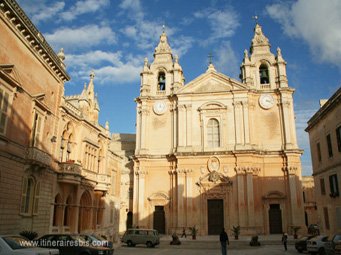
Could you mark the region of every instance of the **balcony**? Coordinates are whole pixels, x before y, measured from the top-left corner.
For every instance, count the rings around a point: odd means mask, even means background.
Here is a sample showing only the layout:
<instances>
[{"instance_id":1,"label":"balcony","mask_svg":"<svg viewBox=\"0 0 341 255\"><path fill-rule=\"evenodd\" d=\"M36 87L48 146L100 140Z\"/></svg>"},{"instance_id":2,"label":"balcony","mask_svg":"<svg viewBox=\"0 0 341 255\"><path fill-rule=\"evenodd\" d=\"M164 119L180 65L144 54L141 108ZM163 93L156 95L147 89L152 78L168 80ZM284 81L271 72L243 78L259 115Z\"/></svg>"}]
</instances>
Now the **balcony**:
<instances>
[{"instance_id":1,"label":"balcony","mask_svg":"<svg viewBox=\"0 0 341 255\"><path fill-rule=\"evenodd\" d=\"M47 167L51 166L52 162L52 158L51 155L37 148L33 147L29 147L26 151L26 160L27 160L29 164L35 165L39 167Z\"/></svg>"},{"instance_id":2,"label":"balcony","mask_svg":"<svg viewBox=\"0 0 341 255\"><path fill-rule=\"evenodd\" d=\"M109 190L110 181L110 177L104 174L98 174L97 177L97 183L94 189L95 191L99 191L106 192Z\"/></svg>"},{"instance_id":3,"label":"balcony","mask_svg":"<svg viewBox=\"0 0 341 255\"><path fill-rule=\"evenodd\" d=\"M81 182L82 177L81 175L82 169L81 165L77 164L72 161L68 162L59 163L58 181L61 182L75 184L80 184Z\"/></svg>"}]
</instances>

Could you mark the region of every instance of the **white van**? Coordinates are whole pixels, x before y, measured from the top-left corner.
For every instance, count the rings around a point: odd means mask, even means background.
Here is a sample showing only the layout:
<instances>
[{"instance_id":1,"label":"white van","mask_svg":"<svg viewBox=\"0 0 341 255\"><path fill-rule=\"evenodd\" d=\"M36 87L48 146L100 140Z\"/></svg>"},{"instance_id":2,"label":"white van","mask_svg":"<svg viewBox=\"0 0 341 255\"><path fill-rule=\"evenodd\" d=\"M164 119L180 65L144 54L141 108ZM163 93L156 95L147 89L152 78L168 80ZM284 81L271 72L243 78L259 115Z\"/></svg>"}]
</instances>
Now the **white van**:
<instances>
[{"instance_id":1,"label":"white van","mask_svg":"<svg viewBox=\"0 0 341 255\"><path fill-rule=\"evenodd\" d=\"M160 243L160 238L157 230L153 229L145 229L136 228L132 229L128 229L123 236L121 240L122 242L127 244L127 246L132 247L138 244L143 244L147 245L148 248L154 247Z\"/></svg>"}]
</instances>

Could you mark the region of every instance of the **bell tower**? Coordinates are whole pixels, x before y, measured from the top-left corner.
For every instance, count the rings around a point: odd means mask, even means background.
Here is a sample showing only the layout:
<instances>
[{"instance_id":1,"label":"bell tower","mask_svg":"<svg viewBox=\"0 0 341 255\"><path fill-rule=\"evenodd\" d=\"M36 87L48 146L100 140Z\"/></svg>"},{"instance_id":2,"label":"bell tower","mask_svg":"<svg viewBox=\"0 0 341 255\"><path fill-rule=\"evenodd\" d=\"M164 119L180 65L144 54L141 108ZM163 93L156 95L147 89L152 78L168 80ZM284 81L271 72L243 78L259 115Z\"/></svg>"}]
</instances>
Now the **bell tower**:
<instances>
[{"instance_id":1,"label":"bell tower","mask_svg":"<svg viewBox=\"0 0 341 255\"><path fill-rule=\"evenodd\" d=\"M176 94L177 90L184 86L184 78L182 69L177 56L173 57L172 51L168 42L167 33L163 30L158 44L154 51L154 59L151 65L145 57L143 69L141 73L140 97L136 98L137 106L136 154L142 154L146 153L159 155L168 154L173 148L172 142L174 138L173 126L171 125L174 112L176 105L174 94ZM162 137L163 142L161 144L157 139Z\"/></svg>"},{"instance_id":2,"label":"bell tower","mask_svg":"<svg viewBox=\"0 0 341 255\"><path fill-rule=\"evenodd\" d=\"M164 30L160 37L160 40L158 45L155 49L153 54L154 58L153 64L149 65L147 57L144 61L144 66L141 75L141 83L140 96L167 96L174 93L181 87L184 85L184 81L183 72L181 67L178 62L178 56L173 57L172 53L171 48L168 43L168 39Z\"/></svg>"},{"instance_id":3,"label":"bell tower","mask_svg":"<svg viewBox=\"0 0 341 255\"><path fill-rule=\"evenodd\" d=\"M262 27L257 23L254 30L254 36L251 43L250 52L250 57L247 50L244 51L244 58L241 67L241 76L242 82L253 88L263 90L281 88L288 87L288 83L286 73L286 63L283 58L281 52L280 48L277 48L277 55L275 56L270 50L271 46L267 37L263 34Z\"/></svg>"}]
</instances>

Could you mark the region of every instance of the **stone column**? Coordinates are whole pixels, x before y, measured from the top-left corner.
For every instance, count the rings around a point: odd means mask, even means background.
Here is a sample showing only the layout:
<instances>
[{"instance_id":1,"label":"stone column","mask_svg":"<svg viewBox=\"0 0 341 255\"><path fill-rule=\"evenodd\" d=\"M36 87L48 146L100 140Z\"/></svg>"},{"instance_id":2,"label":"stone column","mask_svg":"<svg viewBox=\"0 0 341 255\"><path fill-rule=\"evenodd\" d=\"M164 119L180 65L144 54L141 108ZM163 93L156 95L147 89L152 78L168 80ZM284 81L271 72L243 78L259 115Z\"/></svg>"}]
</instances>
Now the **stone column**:
<instances>
[{"instance_id":1,"label":"stone column","mask_svg":"<svg viewBox=\"0 0 341 255\"><path fill-rule=\"evenodd\" d=\"M186 146L192 146L192 120L191 122L192 114L192 105L188 104L184 107L186 107Z\"/></svg>"},{"instance_id":2,"label":"stone column","mask_svg":"<svg viewBox=\"0 0 341 255\"><path fill-rule=\"evenodd\" d=\"M283 119L284 137L285 145L285 149L290 149L292 144L291 137L291 132L290 127L291 129L290 121L290 117L289 119L290 114L290 110L291 104L287 99L283 99L282 97L282 107Z\"/></svg>"},{"instance_id":3,"label":"stone column","mask_svg":"<svg viewBox=\"0 0 341 255\"><path fill-rule=\"evenodd\" d=\"M137 187L136 194L135 192L136 198L136 206L135 204L136 211L135 209L136 215L136 220L135 224L139 225L144 224L143 220L145 219L145 207L144 205L145 199L144 195L145 191L145 176L148 174L147 171L143 171L140 169L136 171L135 172L135 180L137 184L135 187Z\"/></svg>"},{"instance_id":4,"label":"stone column","mask_svg":"<svg viewBox=\"0 0 341 255\"><path fill-rule=\"evenodd\" d=\"M185 190L186 186L185 179L186 175L184 170L177 169L176 171L177 173L177 206L178 218L177 227L183 227L185 224L185 217L186 219L185 210L185 195L186 197Z\"/></svg>"},{"instance_id":5,"label":"stone column","mask_svg":"<svg viewBox=\"0 0 341 255\"><path fill-rule=\"evenodd\" d=\"M239 225L243 227L247 225L247 209L245 200L245 196L244 177L245 170L244 167L236 167L237 181L237 192L238 208L238 212L237 212L239 219Z\"/></svg>"},{"instance_id":6,"label":"stone column","mask_svg":"<svg viewBox=\"0 0 341 255\"><path fill-rule=\"evenodd\" d=\"M143 105L141 111L141 148L142 150L147 148L147 143L148 139L147 138L148 134L147 130L149 129L147 128L148 118L149 112L146 105Z\"/></svg>"},{"instance_id":7,"label":"stone column","mask_svg":"<svg viewBox=\"0 0 341 255\"><path fill-rule=\"evenodd\" d=\"M176 179L176 172L172 169L168 171L169 175L169 182L170 192L169 190L170 197L169 216L169 229L171 229L170 233L172 233L177 221L176 220L176 182L175 177Z\"/></svg>"},{"instance_id":8,"label":"stone column","mask_svg":"<svg viewBox=\"0 0 341 255\"><path fill-rule=\"evenodd\" d=\"M248 226L250 227L254 227L255 225L255 219L254 200L254 191L253 180L254 168L250 167L249 166L246 170L246 178L247 196L247 200L248 218Z\"/></svg>"},{"instance_id":9,"label":"stone column","mask_svg":"<svg viewBox=\"0 0 341 255\"><path fill-rule=\"evenodd\" d=\"M141 112L142 114L140 105L138 105L136 111L137 109L136 126L136 150L138 153L141 147Z\"/></svg>"},{"instance_id":10,"label":"stone column","mask_svg":"<svg viewBox=\"0 0 341 255\"><path fill-rule=\"evenodd\" d=\"M175 152L177 148L178 144L178 116L176 108L175 102L173 102L171 111L172 115L172 147L172 151Z\"/></svg>"},{"instance_id":11,"label":"stone column","mask_svg":"<svg viewBox=\"0 0 341 255\"><path fill-rule=\"evenodd\" d=\"M178 112L179 124L178 122L179 131L178 129L179 145L180 147L184 147L186 144L186 129L185 106L183 105L179 105L178 108Z\"/></svg>"},{"instance_id":12,"label":"stone column","mask_svg":"<svg viewBox=\"0 0 341 255\"><path fill-rule=\"evenodd\" d=\"M192 218L192 211L193 195L192 176L192 170L188 170L190 169L186 170L186 207L186 214L185 225L183 226L188 226L191 218Z\"/></svg>"},{"instance_id":13,"label":"stone column","mask_svg":"<svg viewBox=\"0 0 341 255\"><path fill-rule=\"evenodd\" d=\"M250 143L250 134L249 117L249 113L248 102L249 101L245 100L243 102L242 100L243 115L244 133L244 143L245 145L249 145Z\"/></svg>"},{"instance_id":14,"label":"stone column","mask_svg":"<svg viewBox=\"0 0 341 255\"><path fill-rule=\"evenodd\" d=\"M291 219L291 225L298 226L300 226L302 222L301 220L300 213L301 213L299 209L298 210L297 198L298 194L297 193L297 189L296 184L297 186L296 178L298 177L297 174L297 167L293 166L287 166L286 169L288 176L288 185L290 197L290 201L291 213L290 211Z\"/></svg>"},{"instance_id":15,"label":"stone column","mask_svg":"<svg viewBox=\"0 0 341 255\"><path fill-rule=\"evenodd\" d=\"M237 146L239 146L243 144L244 142L243 136L244 128L243 121L242 102L240 101L236 101L238 102L234 102L235 112L235 129L236 135L235 133L236 139L235 137L236 145Z\"/></svg>"}]
</instances>

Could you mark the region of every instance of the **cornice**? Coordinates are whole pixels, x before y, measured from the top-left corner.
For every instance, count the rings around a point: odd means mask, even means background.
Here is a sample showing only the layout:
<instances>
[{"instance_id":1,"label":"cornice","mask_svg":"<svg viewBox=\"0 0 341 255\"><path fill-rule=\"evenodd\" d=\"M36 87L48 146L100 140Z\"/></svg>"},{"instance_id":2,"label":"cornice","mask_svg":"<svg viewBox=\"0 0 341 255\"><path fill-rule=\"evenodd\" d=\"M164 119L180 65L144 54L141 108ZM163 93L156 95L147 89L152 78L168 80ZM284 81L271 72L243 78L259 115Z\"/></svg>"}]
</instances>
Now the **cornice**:
<instances>
[{"instance_id":1,"label":"cornice","mask_svg":"<svg viewBox=\"0 0 341 255\"><path fill-rule=\"evenodd\" d=\"M61 80L66 81L71 80L68 74L62 65L62 62L47 42L43 36L30 20L28 17L15 0L0 0L0 17L15 31L20 35L22 40L26 42L35 52L50 68Z\"/></svg>"},{"instance_id":2,"label":"cornice","mask_svg":"<svg viewBox=\"0 0 341 255\"><path fill-rule=\"evenodd\" d=\"M336 107L341 104L341 88L339 88L328 100L312 117L308 120L308 127L304 130L307 132L308 132L322 119L332 110Z\"/></svg>"}]
</instances>

